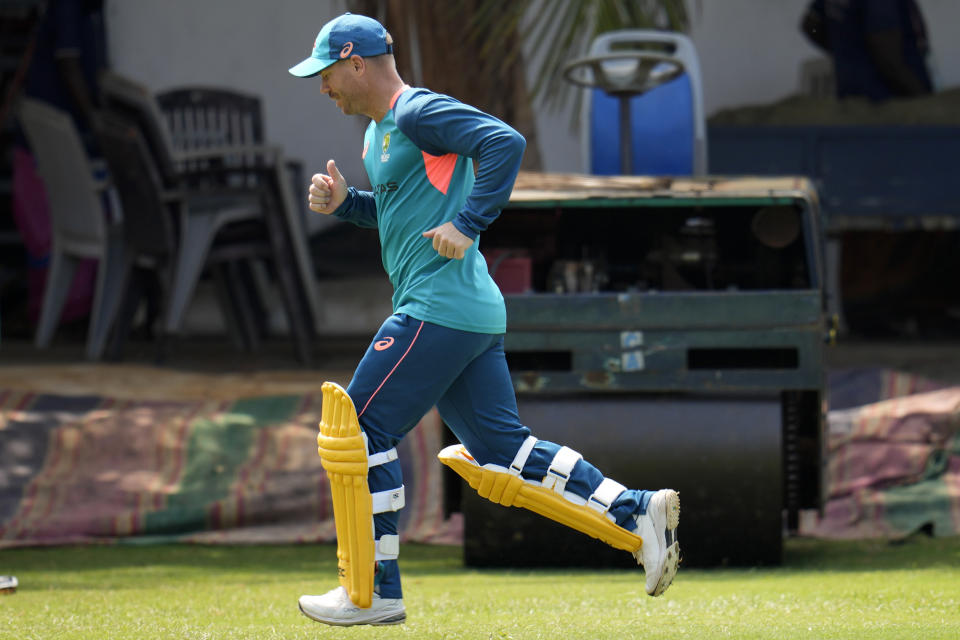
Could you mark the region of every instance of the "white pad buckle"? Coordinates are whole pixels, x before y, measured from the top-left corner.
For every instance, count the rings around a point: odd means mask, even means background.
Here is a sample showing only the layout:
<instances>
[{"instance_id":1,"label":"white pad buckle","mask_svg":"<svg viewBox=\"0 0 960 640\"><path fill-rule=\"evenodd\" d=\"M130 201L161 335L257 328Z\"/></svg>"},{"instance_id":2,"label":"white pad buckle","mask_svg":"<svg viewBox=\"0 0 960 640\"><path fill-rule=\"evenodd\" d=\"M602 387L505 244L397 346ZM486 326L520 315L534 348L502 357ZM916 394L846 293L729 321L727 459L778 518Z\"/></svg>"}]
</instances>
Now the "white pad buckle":
<instances>
[{"instance_id":1,"label":"white pad buckle","mask_svg":"<svg viewBox=\"0 0 960 640\"><path fill-rule=\"evenodd\" d=\"M371 494L372 498L372 512L373 514L396 511L404 507L405 503L404 485L398 488L374 493Z\"/></svg>"},{"instance_id":2,"label":"white pad buckle","mask_svg":"<svg viewBox=\"0 0 960 640\"><path fill-rule=\"evenodd\" d=\"M531 452L537 441L537 438L529 435L521 446L509 468L509 472L515 476L519 476Z\"/></svg>"},{"instance_id":3,"label":"white pad buckle","mask_svg":"<svg viewBox=\"0 0 960 640\"><path fill-rule=\"evenodd\" d=\"M552 490L561 495L564 494L566 484L569 479L573 469L577 462L583 458L581 454L563 445L555 455L541 484L545 487Z\"/></svg>"},{"instance_id":4,"label":"white pad buckle","mask_svg":"<svg viewBox=\"0 0 960 640\"><path fill-rule=\"evenodd\" d=\"M379 561L386 560L395 560L399 557L400 535L383 535L376 541L375 560Z\"/></svg>"},{"instance_id":5,"label":"white pad buckle","mask_svg":"<svg viewBox=\"0 0 960 640\"><path fill-rule=\"evenodd\" d=\"M396 448L392 448L388 450L374 454L368 455L368 468L382 465L398 459L398 454Z\"/></svg>"},{"instance_id":6,"label":"white pad buckle","mask_svg":"<svg viewBox=\"0 0 960 640\"><path fill-rule=\"evenodd\" d=\"M626 490L625 486L609 478L604 478L601 483L587 501L588 506L601 514L605 514L610 508L612 504L622 492Z\"/></svg>"}]
</instances>

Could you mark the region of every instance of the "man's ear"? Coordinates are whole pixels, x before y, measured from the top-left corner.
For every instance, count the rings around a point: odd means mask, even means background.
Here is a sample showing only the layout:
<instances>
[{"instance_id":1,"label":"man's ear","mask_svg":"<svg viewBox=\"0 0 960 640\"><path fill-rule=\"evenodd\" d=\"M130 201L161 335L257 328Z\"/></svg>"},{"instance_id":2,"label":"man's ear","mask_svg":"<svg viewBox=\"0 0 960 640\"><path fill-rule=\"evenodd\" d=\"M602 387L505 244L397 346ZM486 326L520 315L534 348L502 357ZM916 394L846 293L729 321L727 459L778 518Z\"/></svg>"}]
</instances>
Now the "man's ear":
<instances>
[{"instance_id":1,"label":"man's ear","mask_svg":"<svg viewBox=\"0 0 960 640\"><path fill-rule=\"evenodd\" d=\"M365 70L365 60L361 57L357 55L350 56L350 64L355 72L362 74Z\"/></svg>"}]
</instances>

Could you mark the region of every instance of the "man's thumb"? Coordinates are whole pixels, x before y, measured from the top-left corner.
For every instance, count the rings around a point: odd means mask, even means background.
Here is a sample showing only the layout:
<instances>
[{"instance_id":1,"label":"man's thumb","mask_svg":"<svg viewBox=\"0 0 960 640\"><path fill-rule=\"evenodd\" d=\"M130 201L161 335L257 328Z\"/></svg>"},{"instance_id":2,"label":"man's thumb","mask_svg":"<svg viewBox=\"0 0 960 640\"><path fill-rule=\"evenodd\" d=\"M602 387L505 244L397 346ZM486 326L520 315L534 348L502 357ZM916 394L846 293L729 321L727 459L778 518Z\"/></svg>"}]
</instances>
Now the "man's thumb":
<instances>
[{"instance_id":1,"label":"man's thumb","mask_svg":"<svg viewBox=\"0 0 960 640\"><path fill-rule=\"evenodd\" d=\"M345 182L344 178L337 168L334 159L329 159L327 165L327 170L328 174L336 181L340 181Z\"/></svg>"}]
</instances>

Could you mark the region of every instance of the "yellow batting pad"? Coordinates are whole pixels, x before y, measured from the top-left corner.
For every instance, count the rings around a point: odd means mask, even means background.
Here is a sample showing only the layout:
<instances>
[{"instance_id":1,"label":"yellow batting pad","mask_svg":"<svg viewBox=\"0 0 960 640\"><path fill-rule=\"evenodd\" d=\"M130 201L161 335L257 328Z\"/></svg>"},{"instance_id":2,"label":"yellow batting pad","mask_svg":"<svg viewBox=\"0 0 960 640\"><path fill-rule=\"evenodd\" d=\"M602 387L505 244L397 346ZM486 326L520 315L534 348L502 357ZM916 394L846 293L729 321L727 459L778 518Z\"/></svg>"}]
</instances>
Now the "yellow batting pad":
<instances>
[{"instance_id":1,"label":"yellow batting pad","mask_svg":"<svg viewBox=\"0 0 960 640\"><path fill-rule=\"evenodd\" d=\"M338 545L338 572L341 585L346 589L352 602L361 609L371 607L374 582L375 554L372 514L372 499L367 480L368 464L366 443L360 428L354 404L344 389L335 383L325 382L322 386L322 411L318 438L318 452L328 477L332 496Z\"/></svg>"},{"instance_id":2,"label":"yellow batting pad","mask_svg":"<svg viewBox=\"0 0 960 640\"><path fill-rule=\"evenodd\" d=\"M642 547L643 541L641 537L617 525L604 515L587 506L573 503L551 489L526 482L520 476L480 466L462 445L454 445L444 449L438 456L441 462L449 467L466 480L471 487L482 497L504 506L522 507L602 541L616 548L634 553Z\"/></svg>"}]
</instances>

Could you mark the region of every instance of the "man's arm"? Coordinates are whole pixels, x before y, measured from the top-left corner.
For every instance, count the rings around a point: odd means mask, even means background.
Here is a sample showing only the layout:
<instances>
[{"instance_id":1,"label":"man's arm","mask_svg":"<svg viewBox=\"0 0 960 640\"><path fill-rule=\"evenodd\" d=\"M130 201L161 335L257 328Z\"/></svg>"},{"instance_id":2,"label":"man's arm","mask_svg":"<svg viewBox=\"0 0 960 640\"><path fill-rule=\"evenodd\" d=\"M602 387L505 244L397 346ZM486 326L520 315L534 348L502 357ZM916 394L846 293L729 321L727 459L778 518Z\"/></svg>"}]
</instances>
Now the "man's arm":
<instances>
[{"instance_id":1,"label":"man's arm","mask_svg":"<svg viewBox=\"0 0 960 640\"><path fill-rule=\"evenodd\" d=\"M463 259L467 250L474 243L474 238L469 237L457 229L453 222L448 222L424 232L423 237L431 239L433 247L441 256L454 259Z\"/></svg>"},{"instance_id":2,"label":"man's arm","mask_svg":"<svg viewBox=\"0 0 960 640\"><path fill-rule=\"evenodd\" d=\"M84 119L84 125L91 127L94 104L84 77L80 62L79 51L71 50L56 53L56 61L60 80L66 89L75 106Z\"/></svg>"},{"instance_id":3,"label":"man's arm","mask_svg":"<svg viewBox=\"0 0 960 640\"><path fill-rule=\"evenodd\" d=\"M897 96L911 97L930 94L930 88L909 66L904 59L902 53L903 47L902 32L896 28L887 30L871 32L866 35L867 47L880 73L889 86L892 93Z\"/></svg>"},{"instance_id":4,"label":"man's arm","mask_svg":"<svg viewBox=\"0 0 960 640\"><path fill-rule=\"evenodd\" d=\"M435 94L420 94L414 96L409 103L398 103L397 126L421 149L433 155L455 154L472 158L478 169L474 186L462 210L452 222L454 229L471 241L495 219L509 199L525 148L525 140L519 133L498 119L448 97Z\"/></svg>"},{"instance_id":5,"label":"man's arm","mask_svg":"<svg viewBox=\"0 0 960 640\"><path fill-rule=\"evenodd\" d=\"M914 27L901 13L899 3L892 0L873 0L864 6L864 27L868 52L893 94L899 96L917 96L929 93L931 88L904 59L904 38L916 38Z\"/></svg>"},{"instance_id":6,"label":"man's arm","mask_svg":"<svg viewBox=\"0 0 960 640\"><path fill-rule=\"evenodd\" d=\"M92 51L84 49L83 25L87 19L84 10L82 1L61 1L49 3L47 20L51 21L54 35L54 58L56 62L58 78L77 111L86 122L80 123L86 127L92 127L92 117L94 106L94 97L85 77L82 62L82 55L93 55Z\"/></svg>"},{"instance_id":7,"label":"man's arm","mask_svg":"<svg viewBox=\"0 0 960 640\"><path fill-rule=\"evenodd\" d=\"M377 224L377 215L375 199L372 193L359 191L347 185L346 181L336 166L335 161L331 159L327 164L328 174L315 174L312 179L308 195L309 208L315 212L327 215L333 214L337 217L365 228L375 228Z\"/></svg>"}]
</instances>

